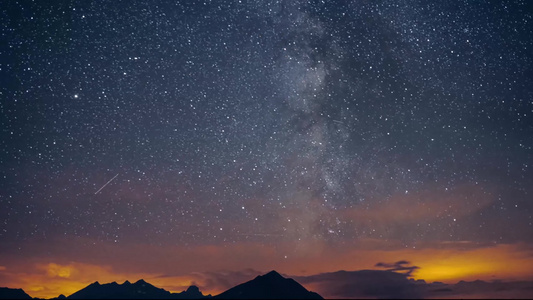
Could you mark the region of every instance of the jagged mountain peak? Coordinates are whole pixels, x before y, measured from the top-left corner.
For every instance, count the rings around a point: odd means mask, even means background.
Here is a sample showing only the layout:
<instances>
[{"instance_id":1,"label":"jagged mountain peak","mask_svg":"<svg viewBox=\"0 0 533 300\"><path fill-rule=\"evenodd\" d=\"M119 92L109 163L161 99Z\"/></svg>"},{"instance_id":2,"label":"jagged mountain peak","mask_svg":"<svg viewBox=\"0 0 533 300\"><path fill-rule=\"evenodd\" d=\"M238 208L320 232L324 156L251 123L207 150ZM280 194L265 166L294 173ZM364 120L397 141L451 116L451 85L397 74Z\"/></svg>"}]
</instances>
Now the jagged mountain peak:
<instances>
[{"instance_id":1,"label":"jagged mountain peak","mask_svg":"<svg viewBox=\"0 0 533 300\"><path fill-rule=\"evenodd\" d=\"M271 271L265 274L259 277L266 278L274 280L285 279L283 276L276 271L274 270Z\"/></svg>"},{"instance_id":2,"label":"jagged mountain peak","mask_svg":"<svg viewBox=\"0 0 533 300\"><path fill-rule=\"evenodd\" d=\"M323 299L321 296L314 292L310 292L293 279L284 277L274 270L264 275L258 276L254 279L236 286L214 297L218 299Z\"/></svg>"}]
</instances>

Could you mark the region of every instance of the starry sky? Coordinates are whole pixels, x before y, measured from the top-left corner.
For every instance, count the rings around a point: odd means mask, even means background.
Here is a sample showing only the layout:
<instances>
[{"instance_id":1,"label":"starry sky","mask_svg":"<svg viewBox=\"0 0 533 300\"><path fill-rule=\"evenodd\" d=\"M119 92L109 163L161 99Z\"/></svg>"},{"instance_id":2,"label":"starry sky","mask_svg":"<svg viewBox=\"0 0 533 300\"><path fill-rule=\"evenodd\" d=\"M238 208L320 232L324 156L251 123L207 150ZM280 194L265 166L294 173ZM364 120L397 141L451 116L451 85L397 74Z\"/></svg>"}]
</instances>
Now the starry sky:
<instances>
[{"instance_id":1,"label":"starry sky","mask_svg":"<svg viewBox=\"0 0 533 300\"><path fill-rule=\"evenodd\" d=\"M345 269L369 268L382 261L390 262L406 259L418 267L418 278L444 280L473 276L477 278L533 278L533 272L522 269L533 264L533 10L532 1L244 1L6 1L0 11L0 283L28 286L30 281L82 282L75 274L92 274L90 281L140 274L160 279L213 270L276 270L298 275ZM29 295L58 296L50 287L31 286ZM454 272L436 263L445 257L457 272L461 266L475 273ZM477 260L480 253L499 258L490 262Z\"/></svg>"}]
</instances>

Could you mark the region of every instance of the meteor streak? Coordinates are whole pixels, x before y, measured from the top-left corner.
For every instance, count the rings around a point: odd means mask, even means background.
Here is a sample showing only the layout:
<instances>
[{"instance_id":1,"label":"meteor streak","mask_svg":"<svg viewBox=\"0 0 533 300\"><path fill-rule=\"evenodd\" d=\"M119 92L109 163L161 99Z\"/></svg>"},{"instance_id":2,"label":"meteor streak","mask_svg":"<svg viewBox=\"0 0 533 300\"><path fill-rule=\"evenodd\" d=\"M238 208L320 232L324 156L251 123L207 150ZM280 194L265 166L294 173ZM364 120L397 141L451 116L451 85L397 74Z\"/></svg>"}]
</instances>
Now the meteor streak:
<instances>
[{"instance_id":1,"label":"meteor streak","mask_svg":"<svg viewBox=\"0 0 533 300\"><path fill-rule=\"evenodd\" d=\"M106 183L97 191L95 192L95 196L98 193L104 188L120 174L117 174Z\"/></svg>"},{"instance_id":2,"label":"meteor streak","mask_svg":"<svg viewBox=\"0 0 533 300\"><path fill-rule=\"evenodd\" d=\"M282 234L277 234L261 233L251 233L247 234L238 234L236 235L243 236L285 236Z\"/></svg>"}]
</instances>

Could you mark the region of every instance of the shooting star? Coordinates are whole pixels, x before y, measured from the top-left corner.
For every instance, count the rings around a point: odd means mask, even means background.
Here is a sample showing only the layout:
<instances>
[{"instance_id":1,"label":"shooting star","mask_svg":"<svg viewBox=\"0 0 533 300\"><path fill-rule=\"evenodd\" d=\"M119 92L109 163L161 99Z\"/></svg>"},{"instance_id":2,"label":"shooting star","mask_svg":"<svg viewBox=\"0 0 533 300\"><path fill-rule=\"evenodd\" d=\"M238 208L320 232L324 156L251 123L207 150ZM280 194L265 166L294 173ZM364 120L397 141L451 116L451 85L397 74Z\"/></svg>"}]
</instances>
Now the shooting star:
<instances>
[{"instance_id":1,"label":"shooting star","mask_svg":"<svg viewBox=\"0 0 533 300\"><path fill-rule=\"evenodd\" d=\"M261 233L250 233L248 234L236 234L239 236L285 236L282 234L277 234Z\"/></svg>"},{"instance_id":2,"label":"shooting star","mask_svg":"<svg viewBox=\"0 0 533 300\"><path fill-rule=\"evenodd\" d=\"M98 193L104 188L120 174L117 174L106 183L97 191L95 192L95 196Z\"/></svg>"}]
</instances>

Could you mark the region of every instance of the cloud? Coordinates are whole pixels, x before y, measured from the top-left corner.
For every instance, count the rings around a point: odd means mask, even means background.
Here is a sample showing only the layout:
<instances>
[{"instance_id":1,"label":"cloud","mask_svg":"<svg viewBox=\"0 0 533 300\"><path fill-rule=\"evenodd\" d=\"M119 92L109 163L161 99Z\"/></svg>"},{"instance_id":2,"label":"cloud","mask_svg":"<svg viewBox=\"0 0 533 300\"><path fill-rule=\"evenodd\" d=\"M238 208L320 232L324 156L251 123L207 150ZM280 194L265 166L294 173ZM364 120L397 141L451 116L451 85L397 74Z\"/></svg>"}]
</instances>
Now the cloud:
<instances>
[{"instance_id":1,"label":"cloud","mask_svg":"<svg viewBox=\"0 0 533 300\"><path fill-rule=\"evenodd\" d=\"M284 273L284 276L293 278L310 290L317 292L327 298L480 298L492 297L511 298L531 298L533 294L533 281L516 281L508 282L496 281L488 282L480 281L466 282L462 281L456 284L433 283L427 284L422 281L416 281L408 278L405 273L400 273L389 270L361 270L357 271L346 271L328 272L305 276L295 276ZM115 281L120 283L126 280L134 281L143 278L156 286L174 292L181 292L191 285L198 285L204 294L210 293L214 295L265 273L254 269L195 272L183 275L138 273L121 273L109 267L92 265L74 262L65 265L54 263L31 265L26 266L24 271L8 274L4 271L0 275L0 282L4 282L11 288L22 288L29 294L35 297L48 298L57 296L61 293L68 295L80 289L97 280L103 283ZM379 263L375 265L391 269L414 269L407 260L401 260L394 263Z\"/></svg>"},{"instance_id":2,"label":"cloud","mask_svg":"<svg viewBox=\"0 0 533 300\"><path fill-rule=\"evenodd\" d=\"M407 266L411 264L410 263L410 262L405 260L401 260L396 262L392 264L379 262L374 266L384 268L388 271L398 272L408 277L410 277L414 271L415 271L420 268L416 266Z\"/></svg>"},{"instance_id":3,"label":"cloud","mask_svg":"<svg viewBox=\"0 0 533 300\"><path fill-rule=\"evenodd\" d=\"M117 244L72 238L44 244L26 242L20 251L32 251L32 256L9 253L0 257L0 265L6 268L0 272L0 281L9 287L22 288L33 297L54 297L62 293L67 295L95 281L106 282L144 279L153 284L174 292L181 292L192 284L199 286L204 293L216 294L233 285L238 284L274 269L283 274L300 276L344 270L373 269L378 261L384 266L402 273L408 272L413 265L420 267L409 274L416 279L454 283L460 280L492 280L496 278L504 280L520 280L532 278L533 274L530 267L533 261L533 248L527 244L480 244L469 242L436 242L416 243L416 248L403 246L392 241L360 239L342 246L319 239L302 241L281 241L275 246L260 243L240 242L223 245L206 245L174 247L138 244ZM319 292L313 286L311 290ZM32 249L41 250L35 253Z\"/></svg>"},{"instance_id":4,"label":"cloud","mask_svg":"<svg viewBox=\"0 0 533 300\"><path fill-rule=\"evenodd\" d=\"M406 275L391 271L371 270L360 270L358 271L340 271L307 276L298 276L292 277L310 290L317 292L325 298L370 298L387 299L426 298L515 298L533 298L533 281L493 281L489 282L477 280L469 282L461 281L456 284L430 283L420 280L407 279ZM378 264L388 266L405 265L407 261L401 261L394 264Z\"/></svg>"},{"instance_id":5,"label":"cloud","mask_svg":"<svg viewBox=\"0 0 533 300\"><path fill-rule=\"evenodd\" d=\"M237 271L231 270L212 271L202 272L195 272L188 275L189 277L193 279L197 286L199 286L202 291L209 291L212 295L217 294L222 292L237 285L245 282L265 273L257 270L251 269L246 269Z\"/></svg>"},{"instance_id":6,"label":"cloud","mask_svg":"<svg viewBox=\"0 0 533 300\"><path fill-rule=\"evenodd\" d=\"M517 299L522 298L529 299L533 298L533 281L514 281L508 282L496 281L488 282L478 280L469 282L462 281L453 285L445 285L439 286L434 284L430 285L421 285L420 288L423 288L425 297L438 298L451 298L490 299Z\"/></svg>"},{"instance_id":7,"label":"cloud","mask_svg":"<svg viewBox=\"0 0 533 300\"><path fill-rule=\"evenodd\" d=\"M62 266L54 263L50 263L47 267L47 272L50 277L54 277L69 278L74 267L70 266Z\"/></svg>"},{"instance_id":8,"label":"cloud","mask_svg":"<svg viewBox=\"0 0 533 300\"><path fill-rule=\"evenodd\" d=\"M193 272L183 275L164 274L153 277L149 277L147 281L151 283L158 283L157 286L170 291L178 292L186 289L192 285L198 286L202 293L215 295L237 285L245 282L265 273L260 271L248 268L243 270L223 270L199 272Z\"/></svg>"},{"instance_id":9,"label":"cloud","mask_svg":"<svg viewBox=\"0 0 533 300\"><path fill-rule=\"evenodd\" d=\"M94 281L109 282L115 281L120 282L127 280L146 278L151 275L144 273L130 274L121 273L114 270L109 266L101 265L95 265L77 262L71 262L67 264L55 263L28 263L20 262L17 268L12 268L0 274L0 281L12 288L21 288L32 297L45 298L56 297L62 294L69 295L83 288Z\"/></svg>"},{"instance_id":10,"label":"cloud","mask_svg":"<svg viewBox=\"0 0 533 300\"><path fill-rule=\"evenodd\" d=\"M342 271L306 276L294 277L294 279L301 283L309 289L317 292L325 298L379 298L383 299L390 298L400 299L409 298L421 298L421 293L416 287L413 282L409 281L404 274L401 274L390 271L374 270L361 270L359 271Z\"/></svg>"}]
</instances>

